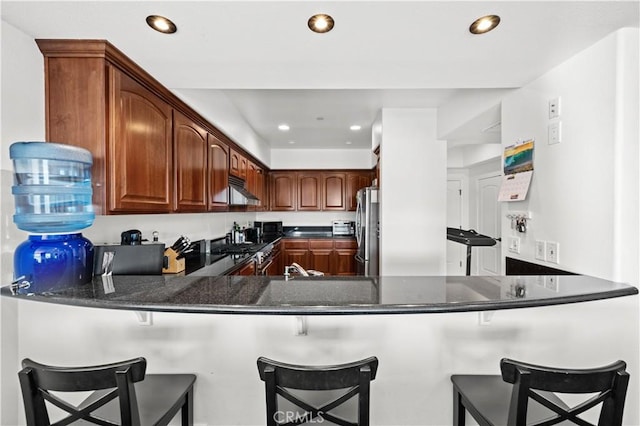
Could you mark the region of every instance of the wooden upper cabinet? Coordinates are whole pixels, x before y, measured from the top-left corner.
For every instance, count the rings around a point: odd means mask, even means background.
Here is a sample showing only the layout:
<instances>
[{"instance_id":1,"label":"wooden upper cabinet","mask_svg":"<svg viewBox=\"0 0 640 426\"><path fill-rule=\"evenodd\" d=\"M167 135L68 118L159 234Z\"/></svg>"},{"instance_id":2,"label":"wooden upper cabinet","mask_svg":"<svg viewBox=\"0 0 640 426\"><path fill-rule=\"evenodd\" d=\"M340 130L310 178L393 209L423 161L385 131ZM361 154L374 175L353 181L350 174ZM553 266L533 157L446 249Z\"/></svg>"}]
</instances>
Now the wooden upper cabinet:
<instances>
[{"instance_id":1,"label":"wooden upper cabinet","mask_svg":"<svg viewBox=\"0 0 640 426\"><path fill-rule=\"evenodd\" d=\"M272 172L270 175L270 195L269 199L270 205L270 210L275 211L295 211L297 206L296 195L297 191L296 172Z\"/></svg>"},{"instance_id":2,"label":"wooden upper cabinet","mask_svg":"<svg viewBox=\"0 0 640 426\"><path fill-rule=\"evenodd\" d=\"M208 163L209 167L208 174L208 210L212 211L227 210L229 201L228 177L229 169L229 149L227 145L222 142L215 136L208 134Z\"/></svg>"},{"instance_id":3,"label":"wooden upper cabinet","mask_svg":"<svg viewBox=\"0 0 640 426\"><path fill-rule=\"evenodd\" d=\"M357 207L356 195L358 190L362 188L367 187L371 185L371 172L356 172L348 173L347 177L346 194L347 206L347 210L351 211L355 211Z\"/></svg>"},{"instance_id":4,"label":"wooden upper cabinet","mask_svg":"<svg viewBox=\"0 0 640 426\"><path fill-rule=\"evenodd\" d=\"M255 195L260 199L259 203L256 207L256 211L265 211L267 204L268 206L268 201L266 197L267 192L266 189L265 173L263 169L258 167L256 171L256 190Z\"/></svg>"},{"instance_id":5,"label":"wooden upper cabinet","mask_svg":"<svg viewBox=\"0 0 640 426\"><path fill-rule=\"evenodd\" d=\"M178 111L174 111L174 121L173 125L174 133L174 145L175 195L174 210L180 212L202 212L208 209L207 197L207 173L208 169L207 158L208 151L207 140L207 132L201 127Z\"/></svg>"},{"instance_id":6,"label":"wooden upper cabinet","mask_svg":"<svg viewBox=\"0 0 640 426\"><path fill-rule=\"evenodd\" d=\"M345 193L346 185L346 173L323 173L322 178L322 210L346 210L346 201Z\"/></svg>"},{"instance_id":7,"label":"wooden upper cabinet","mask_svg":"<svg viewBox=\"0 0 640 426\"><path fill-rule=\"evenodd\" d=\"M232 148L230 150L230 159L229 174L235 176L244 180L246 180L247 176L247 165L248 167L247 159L240 153Z\"/></svg>"},{"instance_id":8,"label":"wooden upper cabinet","mask_svg":"<svg viewBox=\"0 0 640 426\"><path fill-rule=\"evenodd\" d=\"M109 66L109 84L110 116L112 120L109 126L108 150L110 158L108 170L108 179L111 195L108 206L110 212L124 211L129 212L171 212L172 178L172 108L153 93L125 74ZM77 123L84 125L93 126L93 123Z\"/></svg>"},{"instance_id":9,"label":"wooden upper cabinet","mask_svg":"<svg viewBox=\"0 0 640 426\"><path fill-rule=\"evenodd\" d=\"M321 210L322 175L320 172L297 172L297 210L302 211L317 211Z\"/></svg>"}]
</instances>

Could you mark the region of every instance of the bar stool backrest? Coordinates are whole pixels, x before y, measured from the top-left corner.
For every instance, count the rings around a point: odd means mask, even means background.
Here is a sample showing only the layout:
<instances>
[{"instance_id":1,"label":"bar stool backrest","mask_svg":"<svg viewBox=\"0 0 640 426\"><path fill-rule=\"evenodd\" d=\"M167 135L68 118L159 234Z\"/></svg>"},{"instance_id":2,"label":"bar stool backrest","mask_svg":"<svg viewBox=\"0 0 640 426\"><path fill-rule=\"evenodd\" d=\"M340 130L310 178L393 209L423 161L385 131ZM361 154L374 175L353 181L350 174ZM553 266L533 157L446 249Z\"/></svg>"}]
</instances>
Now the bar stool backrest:
<instances>
[{"instance_id":1,"label":"bar stool backrest","mask_svg":"<svg viewBox=\"0 0 640 426\"><path fill-rule=\"evenodd\" d=\"M141 357L116 363L86 367L58 367L41 364L27 358L22 361L23 369L18 373L25 409L27 425L32 426L51 425L45 400L67 412L69 416L53 424L62 426L81 419L103 425L116 425L114 423L94 417L93 412L115 398L119 399L122 425L139 425L140 423L134 383L141 381L145 378L146 364L145 358ZM50 392L69 392L102 391L93 399L77 407Z\"/></svg>"},{"instance_id":2,"label":"bar stool backrest","mask_svg":"<svg viewBox=\"0 0 640 426\"><path fill-rule=\"evenodd\" d=\"M370 383L376 376L378 365L378 359L373 357L345 364L322 366L309 366L288 364L261 357L257 361L260 377L265 383L268 426L283 425L295 425L307 422L311 423L324 421L343 426L369 426ZM341 394L336 398L320 407L300 398L290 389L297 390L319 391L342 390ZM358 421L353 423L329 412L357 395L358 397ZM294 418L285 416L279 413L278 395L304 410L305 414Z\"/></svg>"},{"instance_id":3,"label":"bar stool backrest","mask_svg":"<svg viewBox=\"0 0 640 426\"><path fill-rule=\"evenodd\" d=\"M616 426L622 424L625 398L630 375L626 371L626 362L618 361L604 367L589 369L562 369L538 366L504 358L500 363L503 381L514 384L509 409L508 426L526 426L527 410L530 398L536 401L557 413L556 417L533 425L552 425L567 421L583 426L594 425L577 416L602 403L597 426ZM578 405L570 407L549 392L569 394L596 394Z\"/></svg>"}]
</instances>

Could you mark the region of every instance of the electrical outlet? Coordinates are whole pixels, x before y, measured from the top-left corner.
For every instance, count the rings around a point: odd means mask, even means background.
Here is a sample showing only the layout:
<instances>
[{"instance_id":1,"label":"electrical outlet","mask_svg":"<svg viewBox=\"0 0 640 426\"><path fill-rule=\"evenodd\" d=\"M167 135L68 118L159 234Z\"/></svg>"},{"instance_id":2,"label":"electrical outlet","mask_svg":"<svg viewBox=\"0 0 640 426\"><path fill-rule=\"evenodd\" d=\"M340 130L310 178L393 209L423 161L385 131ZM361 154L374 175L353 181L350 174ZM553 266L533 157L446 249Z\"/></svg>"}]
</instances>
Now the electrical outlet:
<instances>
[{"instance_id":1,"label":"electrical outlet","mask_svg":"<svg viewBox=\"0 0 640 426\"><path fill-rule=\"evenodd\" d=\"M544 276L545 280L545 287L553 291L558 292L559 292L559 277L554 275Z\"/></svg>"},{"instance_id":2,"label":"electrical outlet","mask_svg":"<svg viewBox=\"0 0 640 426\"><path fill-rule=\"evenodd\" d=\"M510 237L509 240L508 251L514 253L520 253L520 238L516 237Z\"/></svg>"},{"instance_id":3,"label":"electrical outlet","mask_svg":"<svg viewBox=\"0 0 640 426\"><path fill-rule=\"evenodd\" d=\"M559 121L551 123L548 126L548 143L549 145L553 144L557 144L561 142L562 138L561 137L561 123L562 122Z\"/></svg>"},{"instance_id":4,"label":"electrical outlet","mask_svg":"<svg viewBox=\"0 0 640 426\"><path fill-rule=\"evenodd\" d=\"M559 244L556 242L546 242L546 261L558 264L559 262Z\"/></svg>"},{"instance_id":5,"label":"electrical outlet","mask_svg":"<svg viewBox=\"0 0 640 426\"><path fill-rule=\"evenodd\" d=\"M545 241L536 241L535 244L535 258L539 260L545 260L546 246L546 245Z\"/></svg>"}]
</instances>

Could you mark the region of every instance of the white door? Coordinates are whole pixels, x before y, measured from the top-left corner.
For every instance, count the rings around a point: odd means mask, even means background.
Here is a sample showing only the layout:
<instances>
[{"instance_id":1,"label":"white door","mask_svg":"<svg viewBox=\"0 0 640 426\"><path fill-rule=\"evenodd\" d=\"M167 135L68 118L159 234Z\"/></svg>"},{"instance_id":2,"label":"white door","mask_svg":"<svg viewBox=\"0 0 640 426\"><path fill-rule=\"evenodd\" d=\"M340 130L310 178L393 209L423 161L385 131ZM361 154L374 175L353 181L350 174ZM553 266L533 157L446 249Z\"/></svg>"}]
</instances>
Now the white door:
<instances>
[{"instance_id":1,"label":"white door","mask_svg":"<svg viewBox=\"0 0 640 426\"><path fill-rule=\"evenodd\" d=\"M461 228L462 222L462 182L459 180L447 180L447 227ZM466 247L461 244L447 240L447 275L464 275L466 267Z\"/></svg>"},{"instance_id":2,"label":"white door","mask_svg":"<svg viewBox=\"0 0 640 426\"><path fill-rule=\"evenodd\" d=\"M496 238L500 237L501 230L500 205L497 201L502 177L499 175L485 176L478 179L478 232L485 235ZM499 275L501 271L501 252L499 241L496 245L489 247L474 247L472 256L477 256L478 275Z\"/></svg>"}]
</instances>

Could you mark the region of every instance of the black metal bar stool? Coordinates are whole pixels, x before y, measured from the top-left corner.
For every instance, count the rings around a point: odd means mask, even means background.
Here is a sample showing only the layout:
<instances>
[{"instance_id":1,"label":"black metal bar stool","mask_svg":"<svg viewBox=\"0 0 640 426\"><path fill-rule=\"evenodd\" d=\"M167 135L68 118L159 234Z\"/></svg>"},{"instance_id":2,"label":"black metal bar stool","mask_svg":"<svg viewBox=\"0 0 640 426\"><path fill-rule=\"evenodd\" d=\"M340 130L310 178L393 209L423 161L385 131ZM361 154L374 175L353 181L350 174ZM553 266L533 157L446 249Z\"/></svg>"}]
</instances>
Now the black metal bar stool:
<instances>
[{"instance_id":1,"label":"black metal bar stool","mask_svg":"<svg viewBox=\"0 0 640 426\"><path fill-rule=\"evenodd\" d=\"M58 367L41 364L28 359L22 361L23 369L18 373L28 426L56 425L65 425L80 421L86 424L135 426L140 425L167 425L177 413L181 412L182 426L193 425L193 386L197 376L190 374L156 374L146 375L146 359L139 358L104 365L77 367ZM58 392L85 392L93 391L83 402L76 406L62 399ZM51 424L47 402L65 411L69 415L61 420Z\"/></svg>"},{"instance_id":2,"label":"black metal bar stool","mask_svg":"<svg viewBox=\"0 0 640 426\"><path fill-rule=\"evenodd\" d=\"M603 367L588 369L567 369L547 367L524 363L504 358L500 363L502 375L452 375L454 407L453 426L465 426L465 409L482 426L549 426L559 424L574 424L582 426L594 426L594 424L584 420L578 416L599 405L600 409L597 426L618 426L622 424L624 405L629 378L624 361L618 361ZM567 394L596 394L584 395L586 399L577 405L569 406L554 393Z\"/></svg>"},{"instance_id":3,"label":"black metal bar stool","mask_svg":"<svg viewBox=\"0 0 640 426\"><path fill-rule=\"evenodd\" d=\"M260 357L257 362L260 378L265 382L267 421L267 426L286 425L290 426L306 423L330 422L342 426L369 426L370 382L375 379L378 365L378 359L373 357L345 364L320 366L311 366L288 364ZM333 400L319 404L309 402L309 398L303 399L295 390L319 391L340 390L339 396L332 395ZM349 421L330 412L357 395L358 396L357 413L357 421ZM293 404L301 412L288 410L280 407L278 395Z\"/></svg>"}]
</instances>

